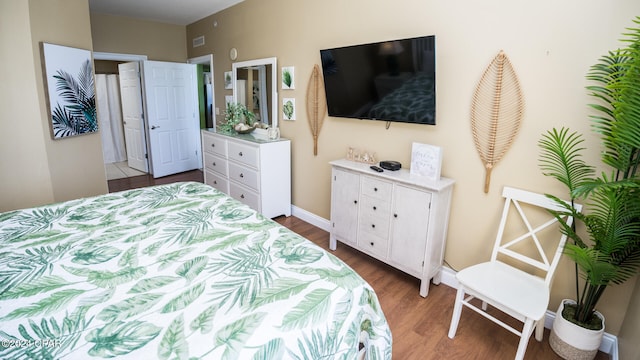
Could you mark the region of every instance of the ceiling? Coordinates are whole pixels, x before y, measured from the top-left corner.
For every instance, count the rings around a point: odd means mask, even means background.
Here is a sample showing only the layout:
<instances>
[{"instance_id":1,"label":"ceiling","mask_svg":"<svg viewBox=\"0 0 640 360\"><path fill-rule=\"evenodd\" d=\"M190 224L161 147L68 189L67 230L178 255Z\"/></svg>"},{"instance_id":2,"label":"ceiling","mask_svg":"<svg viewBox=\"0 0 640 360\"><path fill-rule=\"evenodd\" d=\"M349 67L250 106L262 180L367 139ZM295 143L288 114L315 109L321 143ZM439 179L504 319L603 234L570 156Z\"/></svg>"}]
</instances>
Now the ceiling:
<instances>
[{"instance_id":1,"label":"ceiling","mask_svg":"<svg viewBox=\"0 0 640 360\"><path fill-rule=\"evenodd\" d=\"M132 0L89 0L89 7L91 12L123 16L179 25L187 25L223 10L243 1L244 0Z\"/></svg>"}]
</instances>

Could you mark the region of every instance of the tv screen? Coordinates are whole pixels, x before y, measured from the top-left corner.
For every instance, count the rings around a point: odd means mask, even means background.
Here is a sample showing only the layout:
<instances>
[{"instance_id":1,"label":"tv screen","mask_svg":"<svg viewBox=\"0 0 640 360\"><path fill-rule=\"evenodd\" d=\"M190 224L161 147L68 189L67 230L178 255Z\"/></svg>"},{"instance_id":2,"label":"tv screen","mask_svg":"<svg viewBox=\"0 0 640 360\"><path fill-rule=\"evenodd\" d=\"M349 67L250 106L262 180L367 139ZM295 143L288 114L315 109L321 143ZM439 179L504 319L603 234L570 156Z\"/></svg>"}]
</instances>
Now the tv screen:
<instances>
[{"instance_id":1,"label":"tv screen","mask_svg":"<svg viewBox=\"0 0 640 360\"><path fill-rule=\"evenodd\" d=\"M328 116L435 125L435 35L380 42L320 50L328 112Z\"/></svg>"}]
</instances>

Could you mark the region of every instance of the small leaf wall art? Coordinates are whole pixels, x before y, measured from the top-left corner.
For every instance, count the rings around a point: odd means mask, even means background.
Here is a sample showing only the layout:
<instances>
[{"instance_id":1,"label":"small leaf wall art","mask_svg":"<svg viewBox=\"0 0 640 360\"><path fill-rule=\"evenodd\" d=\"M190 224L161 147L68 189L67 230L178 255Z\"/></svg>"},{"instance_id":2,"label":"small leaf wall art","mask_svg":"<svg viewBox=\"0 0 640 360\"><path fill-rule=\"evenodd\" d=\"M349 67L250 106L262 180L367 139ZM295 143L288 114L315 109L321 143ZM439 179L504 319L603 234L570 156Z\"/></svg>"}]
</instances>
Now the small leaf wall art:
<instances>
[{"instance_id":1,"label":"small leaf wall art","mask_svg":"<svg viewBox=\"0 0 640 360\"><path fill-rule=\"evenodd\" d=\"M284 120L295 120L295 98L283 98L283 114Z\"/></svg>"},{"instance_id":2,"label":"small leaf wall art","mask_svg":"<svg viewBox=\"0 0 640 360\"><path fill-rule=\"evenodd\" d=\"M295 67L292 66L288 67L283 67L282 70L282 89L295 89L294 82L294 68Z\"/></svg>"},{"instance_id":3,"label":"small leaf wall art","mask_svg":"<svg viewBox=\"0 0 640 360\"><path fill-rule=\"evenodd\" d=\"M307 101L306 107L308 123L313 137L314 147L314 156L317 156L317 147L319 134L327 111L324 87L320 71L319 65L315 64L311 74L307 89L306 99Z\"/></svg>"}]
</instances>

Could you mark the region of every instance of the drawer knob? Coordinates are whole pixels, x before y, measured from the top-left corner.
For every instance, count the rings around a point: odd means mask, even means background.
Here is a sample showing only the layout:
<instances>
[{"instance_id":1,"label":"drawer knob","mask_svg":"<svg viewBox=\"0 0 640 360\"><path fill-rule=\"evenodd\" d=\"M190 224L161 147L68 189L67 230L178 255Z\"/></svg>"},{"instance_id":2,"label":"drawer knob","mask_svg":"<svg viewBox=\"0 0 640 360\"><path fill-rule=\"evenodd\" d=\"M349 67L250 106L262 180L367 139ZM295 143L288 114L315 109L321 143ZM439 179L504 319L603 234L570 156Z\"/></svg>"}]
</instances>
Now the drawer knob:
<instances>
[{"instance_id":1,"label":"drawer knob","mask_svg":"<svg viewBox=\"0 0 640 360\"><path fill-rule=\"evenodd\" d=\"M377 186L376 188L375 186L374 191L376 191L377 193L378 189Z\"/></svg>"},{"instance_id":2,"label":"drawer knob","mask_svg":"<svg viewBox=\"0 0 640 360\"><path fill-rule=\"evenodd\" d=\"M354 204L357 204L359 202L356 200L354 200Z\"/></svg>"},{"instance_id":3,"label":"drawer knob","mask_svg":"<svg viewBox=\"0 0 640 360\"><path fill-rule=\"evenodd\" d=\"M377 207L375 206L373 206L373 210L377 210Z\"/></svg>"},{"instance_id":4,"label":"drawer knob","mask_svg":"<svg viewBox=\"0 0 640 360\"><path fill-rule=\"evenodd\" d=\"M217 185L217 181L215 180L212 182L216 185Z\"/></svg>"},{"instance_id":5,"label":"drawer knob","mask_svg":"<svg viewBox=\"0 0 640 360\"><path fill-rule=\"evenodd\" d=\"M245 198L245 197L243 193L240 197L243 199Z\"/></svg>"},{"instance_id":6,"label":"drawer knob","mask_svg":"<svg viewBox=\"0 0 640 360\"><path fill-rule=\"evenodd\" d=\"M370 245L373 246L374 246L374 242L370 242Z\"/></svg>"},{"instance_id":7,"label":"drawer knob","mask_svg":"<svg viewBox=\"0 0 640 360\"><path fill-rule=\"evenodd\" d=\"M213 143L212 142L211 147L215 147L215 143Z\"/></svg>"},{"instance_id":8,"label":"drawer knob","mask_svg":"<svg viewBox=\"0 0 640 360\"><path fill-rule=\"evenodd\" d=\"M396 218L398 217L398 214L395 214L393 215L395 219Z\"/></svg>"},{"instance_id":9,"label":"drawer knob","mask_svg":"<svg viewBox=\"0 0 640 360\"><path fill-rule=\"evenodd\" d=\"M212 165L215 166L216 166L216 162L213 162Z\"/></svg>"},{"instance_id":10,"label":"drawer knob","mask_svg":"<svg viewBox=\"0 0 640 360\"><path fill-rule=\"evenodd\" d=\"M239 156L243 156L243 153L241 152L239 152Z\"/></svg>"},{"instance_id":11,"label":"drawer knob","mask_svg":"<svg viewBox=\"0 0 640 360\"><path fill-rule=\"evenodd\" d=\"M375 224L370 225L373 227L371 228L375 228Z\"/></svg>"},{"instance_id":12,"label":"drawer knob","mask_svg":"<svg viewBox=\"0 0 640 360\"><path fill-rule=\"evenodd\" d=\"M239 177L242 178L244 177L243 173L240 173Z\"/></svg>"}]
</instances>

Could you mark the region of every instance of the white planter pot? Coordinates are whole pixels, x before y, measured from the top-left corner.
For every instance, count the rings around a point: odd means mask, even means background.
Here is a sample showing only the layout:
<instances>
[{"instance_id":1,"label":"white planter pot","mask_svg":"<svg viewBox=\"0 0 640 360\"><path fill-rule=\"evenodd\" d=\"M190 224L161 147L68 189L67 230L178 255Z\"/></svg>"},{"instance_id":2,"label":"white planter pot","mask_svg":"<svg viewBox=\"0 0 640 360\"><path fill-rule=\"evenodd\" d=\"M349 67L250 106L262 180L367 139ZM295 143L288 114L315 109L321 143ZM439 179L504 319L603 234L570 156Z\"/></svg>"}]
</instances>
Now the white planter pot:
<instances>
[{"instance_id":1,"label":"white planter pot","mask_svg":"<svg viewBox=\"0 0 640 360\"><path fill-rule=\"evenodd\" d=\"M598 312L595 313L602 319L603 327L601 330L590 330L579 326L567 320L562 317L562 312L565 303L574 304L576 301L564 299L561 303L556 313L549 340L551 347L558 355L564 359L577 360L590 360L595 358L601 343L604 332L604 316Z\"/></svg>"}]
</instances>

